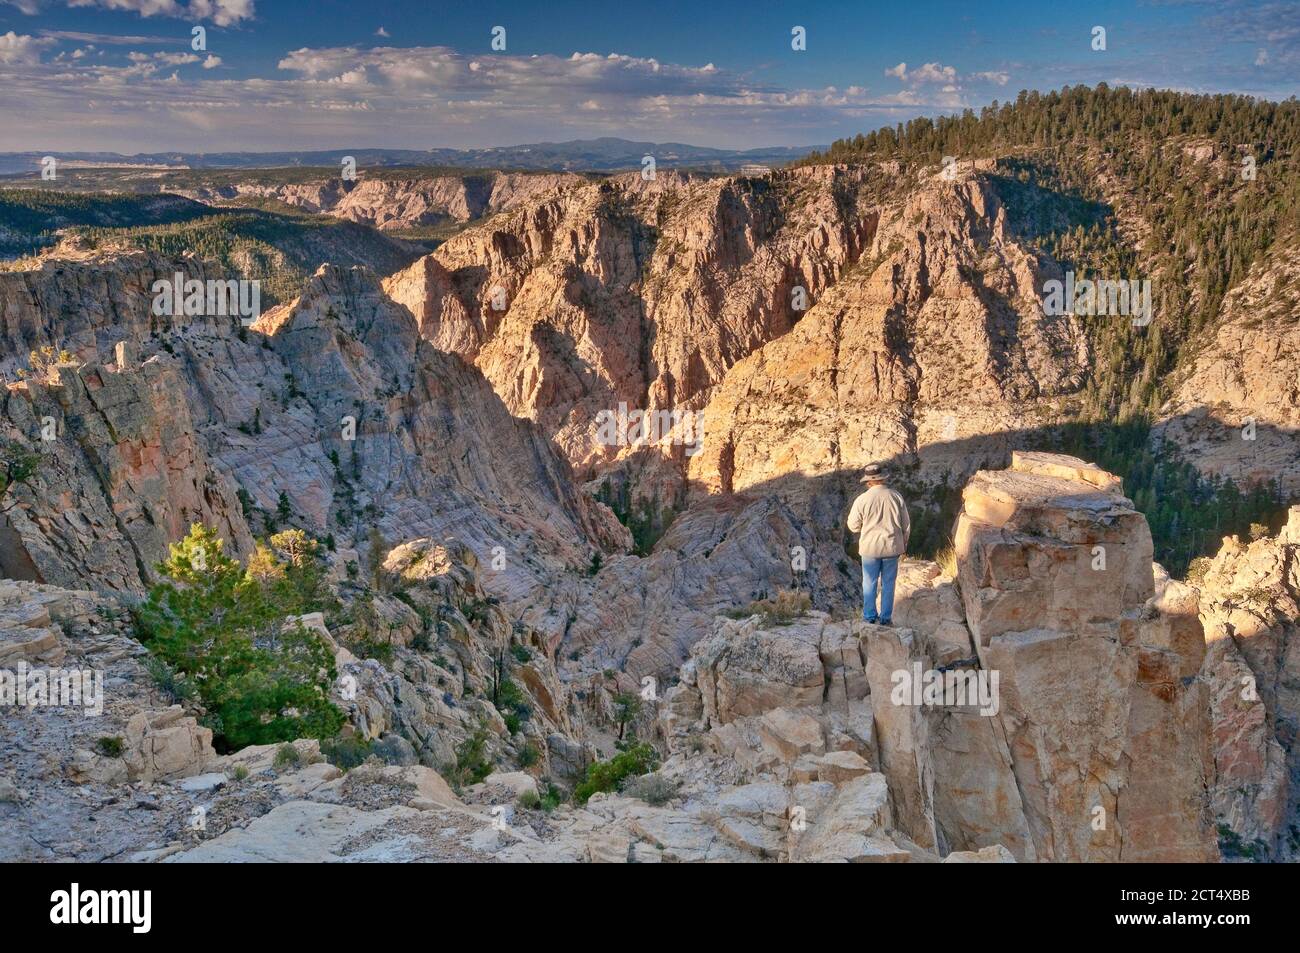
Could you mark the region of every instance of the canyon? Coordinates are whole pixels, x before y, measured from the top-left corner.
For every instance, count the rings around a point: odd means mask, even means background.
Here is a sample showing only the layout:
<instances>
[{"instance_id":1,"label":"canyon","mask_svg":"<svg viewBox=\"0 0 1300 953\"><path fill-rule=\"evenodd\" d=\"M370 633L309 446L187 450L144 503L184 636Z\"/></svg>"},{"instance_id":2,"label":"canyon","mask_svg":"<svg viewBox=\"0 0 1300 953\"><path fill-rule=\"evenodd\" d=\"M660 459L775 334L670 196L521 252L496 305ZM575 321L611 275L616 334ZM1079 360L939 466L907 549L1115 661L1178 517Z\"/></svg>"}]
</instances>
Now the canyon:
<instances>
[{"instance_id":1,"label":"canyon","mask_svg":"<svg viewBox=\"0 0 1300 953\"><path fill-rule=\"evenodd\" d=\"M1146 510L1121 476L1058 445L1084 405L1099 362L1096 316L1046 313L1041 290L1067 270L1026 232L1024 196L993 159L943 167L878 161L797 165L759 175L492 173L197 189L201 203L268 199L388 232L452 223L455 231L417 260L321 261L293 297L265 310L249 328L227 317L153 314L155 280L232 278L216 261L72 236L0 273L0 440L39 460L0 517L0 665L73 665L106 673L106 712L93 720L46 707L15 708L0 729L0 821L28 834L4 845L4 859L137 861L1064 862L1294 860L1300 848L1300 680L1293 643L1300 620L1300 506L1275 526L1225 536L1175 579L1159 562ZM294 619L332 659L342 734L227 750L203 705L160 681L134 619L194 523L214 528L229 555L252 565L263 541L290 527L314 539L333 607ZM1282 240L1224 296L1217 321L1173 372L1148 445L1208 477L1296 490L1295 253ZM917 512L913 554L902 561L894 627L861 623L857 553L842 524L864 465L881 462ZM900 671L996 686L997 704L910 704L895 692ZM600 422L621 407L703 424L700 434L672 427L653 443L608 439ZM635 741L650 746L656 766L624 786L565 799ZM370 753L357 765L338 757L341 742ZM920 552L920 521L939 546Z\"/></svg>"}]
</instances>

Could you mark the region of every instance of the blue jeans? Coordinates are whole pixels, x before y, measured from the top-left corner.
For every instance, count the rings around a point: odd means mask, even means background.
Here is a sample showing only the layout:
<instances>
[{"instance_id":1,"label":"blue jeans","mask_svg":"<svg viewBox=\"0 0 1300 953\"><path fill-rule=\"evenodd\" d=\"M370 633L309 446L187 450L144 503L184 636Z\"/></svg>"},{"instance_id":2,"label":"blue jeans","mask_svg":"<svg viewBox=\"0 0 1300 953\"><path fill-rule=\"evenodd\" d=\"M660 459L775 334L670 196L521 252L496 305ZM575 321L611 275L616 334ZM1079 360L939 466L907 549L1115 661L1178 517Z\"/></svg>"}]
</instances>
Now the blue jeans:
<instances>
[{"instance_id":1,"label":"blue jeans","mask_svg":"<svg viewBox=\"0 0 1300 953\"><path fill-rule=\"evenodd\" d=\"M871 558L862 560L863 574L863 617L864 621L873 623L877 621L891 622L899 556L882 558ZM880 591L880 605L878 618L876 608L878 582Z\"/></svg>"}]
</instances>

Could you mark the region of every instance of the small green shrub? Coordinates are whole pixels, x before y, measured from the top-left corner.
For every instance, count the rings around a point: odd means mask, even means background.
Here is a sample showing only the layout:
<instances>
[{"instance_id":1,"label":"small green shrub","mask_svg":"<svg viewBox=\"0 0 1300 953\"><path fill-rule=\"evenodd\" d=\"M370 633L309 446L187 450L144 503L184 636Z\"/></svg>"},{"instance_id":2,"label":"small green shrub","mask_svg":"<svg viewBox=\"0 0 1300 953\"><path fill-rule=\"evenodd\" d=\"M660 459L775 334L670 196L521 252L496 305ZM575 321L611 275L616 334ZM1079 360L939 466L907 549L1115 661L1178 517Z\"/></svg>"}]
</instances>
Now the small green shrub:
<instances>
[{"instance_id":1,"label":"small green shrub","mask_svg":"<svg viewBox=\"0 0 1300 953\"><path fill-rule=\"evenodd\" d=\"M99 738L96 743L96 747L99 752L106 757L115 758L121 757L124 750L124 739L119 736L105 736Z\"/></svg>"},{"instance_id":2,"label":"small green shrub","mask_svg":"<svg viewBox=\"0 0 1300 953\"><path fill-rule=\"evenodd\" d=\"M628 746L608 761L597 762L589 766L586 779L574 789L574 802L580 805L585 804L593 794L618 790L621 784L628 778L649 773L658 767L658 755L654 748L646 742Z\"/></svg>"},{"instance_id":3,"label":"small green shrub","mask_svg":"<svg viewBox=\"0 0 1300 953\"><path fill-rule=\"evenodd\" d=\"M144 667L162 694L173 704L181 703L193 699L197 693L194 685L186 678L161 659L154 656L144 658Z\"/></svg>"},{"instance_id":4,"label":"small green shrub","mask_svg":"<svg viewBox=\"0 0 1300 953\"><path fill-rule=\"evenodd\" d=\"M187 538L171 546L169 559L157 567L166 579L154 587L135 613L138 637L171 671L183 674L195 686L207 711L204 722L215 731L214 745L220 751L233 751L251 744L269 744L302 737L327 738L337 733L346 717L328 698L336 674L332 654L318 635L290 618L325 608L327 593L322 569L310 554L300 554L299 562L283 564L264 547L252 572L223 552L224 543L215 529L194 523Z\"/></svg>"},{"instance_id":5,"label":"small green shrub","mask_svg":"<svg viewBox=\"0 0 1300 953\"><path fill-rule=\"evenodd\" d=\"M296 747L290 743L283 743L277 749L274 758L274 767L278 770L298 767L301 763L301 756Z\"/></svg>"},{"instance_id":6,"label":"small green shrub","mask_svg":"<svg viewBox=\"0 0 1300 953\"><path fill-rule=\"evenodd\" d=\"M387 667L391 667L394 655L394 647L391 643L364 639L349 644L349 649L360 659L376 659Z\"/></svg>"},{"instance_id":7,"label":"small green shrub","mask_svg":"<svg viewBox=\"0 0 1300 953\"><path fill-rule=\"evenodd\" d=\"M533 742L529 741L524 744L519 753L518 760L520 767L526 768L535 764L540 760L541 756L540 750Z\"/></svg>"},{"instance_id":8,"label":"small green shrub","mask_svg":"<svg viewBox=\"0 0 1300 953\"><path fill-rule=\"evenodd\" d=\"M455 747L456 761L450 778L453 785L459 787L480 782L492 773L494 767L487 755L488 730L481 725L467 738Z\"/></svg>"},{"instance_id":9,"label":"small green shrub","mask_svg":"<svg viewBox=\"0 0 1300 953\"><path fill-rule=\"evenodd\" d=\"M321 750L327 761L345 772L364 763L371 753L371 742L356 736L329 739L321 742Z\"/></svg>"},{"instance_id":10,"label":"small green shrub","mask_svg":"<svg viewBox=\"0 0 1300 953\"><path fill-rule=\"evenodd\" d=\"M644 801L654 806L661 806L667 803L677 796L679 785L658 774L647 774L628 779L621 789L624 794Z\"/></svg>"}]
</instances>

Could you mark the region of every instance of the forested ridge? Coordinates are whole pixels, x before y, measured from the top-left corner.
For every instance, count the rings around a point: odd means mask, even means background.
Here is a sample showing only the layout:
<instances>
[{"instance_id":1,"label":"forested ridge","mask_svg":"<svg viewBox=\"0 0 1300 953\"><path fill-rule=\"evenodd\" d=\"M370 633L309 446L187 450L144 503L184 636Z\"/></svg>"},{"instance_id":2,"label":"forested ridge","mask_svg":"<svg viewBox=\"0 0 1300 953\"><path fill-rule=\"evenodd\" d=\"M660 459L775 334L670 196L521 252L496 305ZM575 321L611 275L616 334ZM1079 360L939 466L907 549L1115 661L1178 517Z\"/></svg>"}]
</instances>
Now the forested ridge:
<instances>
[{"instance_id":1,"label":"forested ridge","mask_svg":"<svg viewBox=\"0 0 1300 953\"><path fill-rule=\"evenodd\" d=\"M1278 104L1235 95L1200 96L1159 90L1136 91L1100 85L1044 93L1022 91L1014 101L939 119L921 118L835 142L823 153L813 153L798 164L898 162L902 171L946 161L995 160L989 179L1008 209L1013 226L1031 247L1082 277L1151 280L1155 319L1145 328L1110 318L1085 318L1093 354L1091 372L1075 423L1031 438L1036 445L1076 453L1124 476L1126 490L1150 520L1159 560L1179 573L1196 557L1215 550L1223 535L1258 533L1281 523L1286 503L1275 483L1246 487L1202 477L1171 448L1153 449L1149 430L1169 395L1170 383L1212 332L1226 293L1262 265L1277 242L1293 243L1300 230L1300 104L1293 99ZM952 500L939 518L923 520L923 549L940 547Z\"/></svg>"}]
</instances>

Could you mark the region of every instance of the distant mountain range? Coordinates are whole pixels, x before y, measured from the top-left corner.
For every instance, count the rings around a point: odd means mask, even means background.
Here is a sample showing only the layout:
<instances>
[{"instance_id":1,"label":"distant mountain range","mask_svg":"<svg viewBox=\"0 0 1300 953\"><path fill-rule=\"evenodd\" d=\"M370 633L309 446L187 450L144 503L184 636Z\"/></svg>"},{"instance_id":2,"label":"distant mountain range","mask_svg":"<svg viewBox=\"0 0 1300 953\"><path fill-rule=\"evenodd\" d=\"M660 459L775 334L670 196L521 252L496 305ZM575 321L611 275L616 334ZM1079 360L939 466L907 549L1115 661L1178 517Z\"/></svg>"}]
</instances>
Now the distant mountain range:
<instances>
[{"instance_id":1,"label":"distant mountain range","mask_svg":"<svg viewBox=\"0 0 1300 953\"><path fill-rule=\"evenodd\" d=\"M761 148L741 151L708 148L679 143L654 143L604 137L556 143L548 142L473 150L443 149L419 150L360 148L314 151L199 153L166 152L133 155L99 152L48 153L36 152L0 153L0 174L9 175L38 171L42 157L51 153L62 162L95 165L209 168L258 168L284 166L326 166L339 164L345 156L353 156L360 166L417 166L432 165L474 168L510 168L526 170L572 170L611 171L639 168L645 155L652 155L660 167L686 167L732 171L748 165L779 165L798 159L823 146Z\"/></svg>"}]
</instances>

